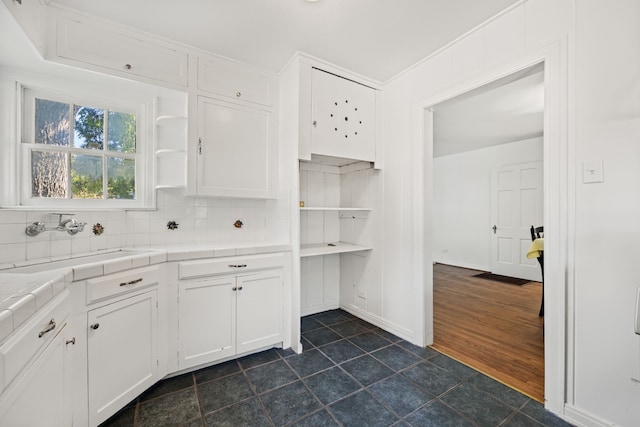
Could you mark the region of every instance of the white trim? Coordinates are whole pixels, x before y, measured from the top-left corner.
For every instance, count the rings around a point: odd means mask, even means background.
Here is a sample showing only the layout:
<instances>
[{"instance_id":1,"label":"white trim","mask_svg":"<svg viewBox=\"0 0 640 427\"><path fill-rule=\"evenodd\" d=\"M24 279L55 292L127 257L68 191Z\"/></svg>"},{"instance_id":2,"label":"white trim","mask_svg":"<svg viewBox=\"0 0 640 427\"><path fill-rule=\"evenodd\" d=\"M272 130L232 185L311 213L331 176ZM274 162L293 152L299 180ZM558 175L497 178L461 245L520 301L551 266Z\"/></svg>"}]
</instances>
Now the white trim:
<instances>
[{"instance_id":1,"label":"white trim","mask_svg":"<svg viewBox=\"0 0 640 427\"><path fill-rule=\"evenodd\" d=\"M514 60L508 61L461 84L449 88L413 106L412 144L416 152L414 158L415 181L419 187L416 192L418 198L414 214L415 223L423 228L414 239L416 275L416 283L422 283L424 294L432 292L432 280L427 280L432 264L432 253L424 250L430 237L432 224L428 221L432 215L425 212L424 206L431 201L425 198L428 176L423 172L428 166L431 146L423 149L429 109L435 105L537 63L545 62L544 177L544 198L545 252L549 255L545 267L546 296L545 311L545 407L556 414L563 414L566 400L565 391L567 374L566 365L567 344L566 340L567 322L565 317L567 309L566 291L573 287L566 275L568 254L573 250L568 241L569 208L568 203L568 175L573 158L568 158L567 103L567 39L563 38L540 48L524 53ZM427 343L432 335L432 313L431 320L424 319L425 330L421 331L418 324L416 330ZM426 317L428 297L424 296L425 308L419 312Z\"/></svg>"},{"instance_id":2,"label":"white trim","mask_svg":"<svg viewBox=\"0 0 640 427\"><path fill-rule=\"evenodd\" d=\"M563 418L569 421L574 424L581 426L590 427L609 427L613 425L611 423L599 418L592 414L566 403L565 408L565 413Z\"/></svg>"}]
</instances>

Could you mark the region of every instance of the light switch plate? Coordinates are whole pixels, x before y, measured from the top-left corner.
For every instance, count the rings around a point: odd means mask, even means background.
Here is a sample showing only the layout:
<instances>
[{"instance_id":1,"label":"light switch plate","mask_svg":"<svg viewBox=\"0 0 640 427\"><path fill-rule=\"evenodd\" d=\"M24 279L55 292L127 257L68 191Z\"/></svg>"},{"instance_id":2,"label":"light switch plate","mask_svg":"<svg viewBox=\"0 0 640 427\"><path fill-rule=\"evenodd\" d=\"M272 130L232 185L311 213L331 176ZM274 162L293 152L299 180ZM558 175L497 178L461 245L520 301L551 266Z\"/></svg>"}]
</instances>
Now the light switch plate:
<instances>
[{"instance_id":1,"label":"light switch plate","mask_svg":"<svg viewBox=\"0 0 640 427\"><path fill-rule=\"evenodd\" d=\"M594 160L592 161L583 161L583 183L603 183L603 160Z\"/></svg>"}]
</instances>

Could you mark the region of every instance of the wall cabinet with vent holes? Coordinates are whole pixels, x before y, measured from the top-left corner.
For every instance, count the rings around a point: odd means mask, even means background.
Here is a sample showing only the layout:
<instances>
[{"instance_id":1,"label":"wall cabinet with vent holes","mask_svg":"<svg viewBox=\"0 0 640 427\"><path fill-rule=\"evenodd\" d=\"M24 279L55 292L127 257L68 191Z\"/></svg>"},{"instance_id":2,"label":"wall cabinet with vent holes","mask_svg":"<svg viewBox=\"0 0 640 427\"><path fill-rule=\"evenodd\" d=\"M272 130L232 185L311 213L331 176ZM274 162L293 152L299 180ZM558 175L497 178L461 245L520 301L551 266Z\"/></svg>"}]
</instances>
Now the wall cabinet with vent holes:
<instances>
[{"instance_id":1,"label":"wall cabinet with vent holes","mask_svg":"<svg viewBox=\"0 0 640 427\"><path fill-rule=\"evenodd\" d=\"M313 68L312 73L312 128L311 153L321 155L369 161L376 161L376 90L344 78Z\"/></svg>"},{"instance_id":2,"label":"wall cabinet with vent holes","mask_svg":"<svg viewBox=\"0 0 640 427\"><path fill-rule=\"evenodd\" d=\"M179 369L185 369L281 343L283 339L283 264L281 255L268 255L217 260L195 261L180 263L179 304Z\"/></svg>"}]
</instances>

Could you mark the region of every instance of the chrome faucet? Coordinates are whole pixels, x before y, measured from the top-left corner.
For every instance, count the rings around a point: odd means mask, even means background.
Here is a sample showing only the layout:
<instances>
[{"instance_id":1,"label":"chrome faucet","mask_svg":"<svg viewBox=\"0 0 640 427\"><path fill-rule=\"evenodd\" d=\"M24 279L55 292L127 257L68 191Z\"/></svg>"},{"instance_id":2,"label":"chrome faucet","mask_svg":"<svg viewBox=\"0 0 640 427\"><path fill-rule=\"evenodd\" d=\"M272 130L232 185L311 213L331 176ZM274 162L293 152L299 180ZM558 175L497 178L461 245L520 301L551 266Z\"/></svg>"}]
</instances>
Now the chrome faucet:
<instances>
[{"instance_id":1,"label":"chrome faucet","mask_svg":"<svg viewBox=\"0 0 640 427\"><path fill-rule=\"evenodd\" d=\"M74 218L63 219L63 216L72 216L75 214L67 213L48 213L51 215L58 215L59 219L57 227L48 230L66 231L68 234L74 235L80 232L84 231L84 226L88 223L84 222L79 222ZM34 222L34 223L26 227L25 232L28 236L35 236L48 229L43 222Z\"/></svg>"}]
</instances>

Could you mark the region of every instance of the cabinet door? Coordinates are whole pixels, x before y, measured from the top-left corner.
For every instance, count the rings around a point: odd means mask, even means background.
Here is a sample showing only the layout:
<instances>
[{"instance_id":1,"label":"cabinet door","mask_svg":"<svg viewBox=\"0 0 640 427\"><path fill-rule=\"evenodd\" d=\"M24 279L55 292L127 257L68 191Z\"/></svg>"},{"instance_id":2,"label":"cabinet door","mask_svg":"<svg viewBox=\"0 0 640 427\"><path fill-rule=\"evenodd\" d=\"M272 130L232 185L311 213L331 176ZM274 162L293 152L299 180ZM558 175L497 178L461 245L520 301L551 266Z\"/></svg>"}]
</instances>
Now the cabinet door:
<instances>
[{"instance_id":1,"label":"cabinet door","mask_svg":"<svg viewBox=\"0 0 640 427\"><path fill-rule=\"evenodd\" d=\"M283 317L282 311L283 307L283 282L281 270L275 270L257 274L237 277L237 353L239 354L277 343L282 341Z\"/></svg>"},{"instance_id":2,"label":"cabinet door","mask_svg":"<svg viewBox=\"0 0 640 427\"><path fill-rule=\"evenodd\" d=\"M180 282L179 287L179 369L195 366L235 354L235 319L236 315L235 298L235 278L231 277L211 278Z\"/></svg>"},{"instance_id":3,"label":"cabinet door","mask_svg":"<svg viewBox=\"0 0 640 427\"><path fill-rule=\"evenodd\" d=\"M267 106L272 106L276 85L275 75L266 71L254 69L246 65L219 58L211 58L207 59L200 57L198 61L198 89L218 94L233 99L260 104Z\"/></svg>"},{"instance_id":4,"label":"cabinet door","mask_svg":"<svg viewBox=\"0 0 640 427\"><path fill-rule=\"evenodd\" d=\"M198 195L233 197L268 198L272 197L272 178L275 168L272 135L274 128L271 111L200 97L198 104L198 128L199 140L197 164L197 181L196 186Z\"/></svg>"},{"instance_id":5,"label":"cabinet door","mask_svg":"<svg viewBox=\"0 0 640 427\"><path fill-rule=\"evenodd\" d=\"M89 398L89 417L90 425L98 425L123 407L143 391L150 387L157 379L157 291L154 290L89 311L88 316L88 376Z\"/></svg>"},{"instance_id":6,"label":"cabinet door","mask_svg":"<svg viewBox=\"0 0 640 427\"><path fill-rule=\"evenodd\" d=\"M376 90L320 70L314 69L312 75L312 153L316 154L370 161L375 161L375 152Z\"/></svg>"},{"instance_id":7,"label":"cabinet door","mask_svg":"<svg viewBox=\"0 0 640 427\"><path fill-rule=\"evenodd\" d=\"M59 58L69 59L82 64L104 68L115 72L119 75L125 74L134 77L142 77L187 87L187 75L188 58L187 53L164 46L153 40L145 40L140 35L127 34L123 31L101 23L91 22L84 19L61 16L57 26L57 40L56 53Z\"/></svg>"},{"instance_id":8,"label":"cabinet door","mask_svg":"<svg viewBox=\"0 0 640 427\"><path fill-rule=\"evenodd\" d=\"M32 365L26 372L12 387L8 388L0 399L3 403L0 418L0 425L18 427L48 426L55 427L72 425L70 380L69 382L70 368L68 362L67 351L71 350L67 344L67 340L72 338L66 336L67 329L64 324L58 334L48 345Z\"/></svg>"}]
</instances>

